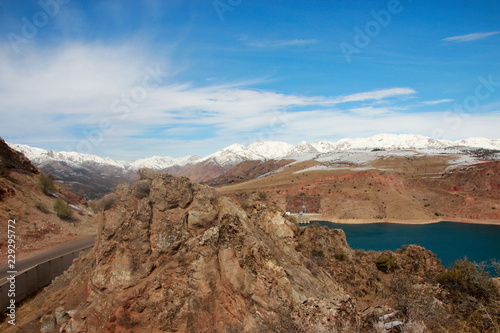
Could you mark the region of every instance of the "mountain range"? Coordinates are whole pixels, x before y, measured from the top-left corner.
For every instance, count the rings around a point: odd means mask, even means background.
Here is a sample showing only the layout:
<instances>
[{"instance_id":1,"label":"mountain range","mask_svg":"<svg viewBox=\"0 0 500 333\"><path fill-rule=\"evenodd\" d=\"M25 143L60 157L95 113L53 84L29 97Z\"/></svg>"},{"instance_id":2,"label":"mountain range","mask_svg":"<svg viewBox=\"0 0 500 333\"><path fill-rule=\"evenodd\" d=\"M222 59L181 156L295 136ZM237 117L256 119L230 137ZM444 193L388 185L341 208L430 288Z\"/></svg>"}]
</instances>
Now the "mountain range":
<instances>
[{"instance_id":1,"label":"mountain range","mask_svg":"<svg viewBox=\"0 0 500 333\"><path fill-rule=\"evenodd\" d=\"M194 155L187 155L182 157L155 156L129 161L124 161L82 153L47 150L20 144L9 144L12 148L23 153L36 165L42 165L52 161L63 161L68 164L81 167L87 165L107 165L123 169L127 171L136 171L142 168L149 168L155 170L164 170L171 167L212 161L223 167L230 166L249 160L259 160L263 161L274 159L292 158L305 153L325 153L335 151L358 149L444 149L454 147L467 147L500 150L500 139L470 138L456 141L435 139L419 135L409 135L379 134L367 138L343 139L335 142L323 140L313 143L301 142L295 146L286 142L274 141L263 141L255 142L246 146L239 144L233 144L223 149L205 157L201 157Z\"/></svg>"},{"instance_id":2,"label":"mountain range","mask_svg":"<svg viewBox=\"0 0 500 333\"><path fill-rule=\"evenodd\" d=\"M137 171L142 168L148 168L159 171L170 173L177 176L185 176L196 182L205 182L223 175L234 167L243 162L250 161L277 161L285 159L294 160L312 159L326 153L356 150L402 150L406 149L439 150L454 148L476 148L500 150L500 139L472 138L455 141L435 139L419 135L396 134L380 134L365 138L345 139L334 142L325 140L312 143L301 142L295 146L286 142L274 141L255 142L248 145L234 144L207 156L203 157L188 155L181 157L155 156L129 161L124 161L82 153L47 150L20 144L8 144L14 149L23 153L38 167L44 172L53 174L57 180L65 184L74 192L82 192L89 198L99 197L113 190L117 184L132 181Z\"/></svg>"}]
</instances>

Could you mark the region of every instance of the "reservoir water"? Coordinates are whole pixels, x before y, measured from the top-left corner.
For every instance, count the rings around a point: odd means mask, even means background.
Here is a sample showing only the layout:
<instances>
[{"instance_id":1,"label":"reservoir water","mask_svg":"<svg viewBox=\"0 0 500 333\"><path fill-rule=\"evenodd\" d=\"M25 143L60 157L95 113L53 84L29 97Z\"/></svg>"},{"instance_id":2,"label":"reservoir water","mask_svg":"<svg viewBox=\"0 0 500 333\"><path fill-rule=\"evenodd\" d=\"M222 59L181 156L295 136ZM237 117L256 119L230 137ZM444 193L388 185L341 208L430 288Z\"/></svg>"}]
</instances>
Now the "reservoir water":
<instances>
[{"instance_id":1,"label":"reservoir water","mask_svg":"<svg viewBox=\"0 0 500 333\"><path fill-rule=\"evenodd\" d=\"M434 252L446 268L456 260L465 257L472 261L480 262L495 259L500 262L500 225L485 225L447 222L419 225L411 225L387 223L361 224L342 224L319 221L312 221L311 223L344 230L349 244L353 249L359 249L380 251L385 250L396 250L403 245L418 244Z\"/></svg>"}]
</instances>

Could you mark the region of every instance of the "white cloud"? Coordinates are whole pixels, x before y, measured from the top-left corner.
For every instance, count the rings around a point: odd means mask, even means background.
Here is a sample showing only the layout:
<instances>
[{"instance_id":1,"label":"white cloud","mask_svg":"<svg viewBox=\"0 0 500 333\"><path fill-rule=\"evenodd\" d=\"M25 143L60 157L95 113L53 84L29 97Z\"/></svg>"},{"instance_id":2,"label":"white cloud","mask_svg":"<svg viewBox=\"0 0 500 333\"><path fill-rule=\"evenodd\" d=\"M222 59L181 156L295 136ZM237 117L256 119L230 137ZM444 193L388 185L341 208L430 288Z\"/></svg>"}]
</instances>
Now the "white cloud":
<instances>
[{"instance_id":1,"label":"white cloud","mask_svg":"<svg viewBox=\"0 0 500 333\"><path fill-rule=\"evenodd\" d=\"M442 39L442 41L451 42L467 42L486 38L500 33L500 31L492 31L494 32L477 33L473 33L464 35L449 37Z\"/></svg>"},{"instance_id":2,"label":"white cloud","mask_svg":"<svg viewBox=\"0 0 500 333\"><path fill-rule=\"evenodd\" d=\"M411 95L416 93L415 89L407 88L392 88L388 89L378 90L375 91L358 93L344 96L339 98L337 98L336 102L339 103L352 102L356 102L370 100L380 100L397 96Z\"/></svg>"},{"instance_id":3,"label":"white cloud","mask_svg":"<svg viewBox=\"0 0 500 333\"><path fill-rule=\"evenodd\" d=\"M422 104L427 105L434 105L444 103L454 102L454 100L452 99L439 99L441 100L437 100L423 101Z\"/></svg>"}]
</instances>

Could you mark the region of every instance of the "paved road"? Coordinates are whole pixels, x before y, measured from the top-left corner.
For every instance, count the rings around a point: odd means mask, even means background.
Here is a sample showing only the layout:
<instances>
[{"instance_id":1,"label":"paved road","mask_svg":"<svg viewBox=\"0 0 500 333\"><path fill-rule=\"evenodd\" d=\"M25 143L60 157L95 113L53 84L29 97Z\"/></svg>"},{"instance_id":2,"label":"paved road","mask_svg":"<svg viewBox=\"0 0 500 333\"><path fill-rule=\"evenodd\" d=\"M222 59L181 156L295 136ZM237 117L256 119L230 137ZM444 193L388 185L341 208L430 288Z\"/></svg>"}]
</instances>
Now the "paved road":
<instances>
[{"instance_id":1,"label":"paved road","mask_svg":"<svg viewBox=\"0 0 500 333\"><path fill-rule=\"evenodd\" d=\"M95 236L92 236L76 241L69 242L47 251L39 254L33 257L23 260L16 260L16 270L18 274L25 270L26 270L48 260L76 251L80 250L93 245ZM7 261L7 257L5 258L1 258L2 265L0 265L0 284L4 283L6 278L8 275L7 273L8 269L6 264L3 264Z\"/></svg>"}]
</instances>

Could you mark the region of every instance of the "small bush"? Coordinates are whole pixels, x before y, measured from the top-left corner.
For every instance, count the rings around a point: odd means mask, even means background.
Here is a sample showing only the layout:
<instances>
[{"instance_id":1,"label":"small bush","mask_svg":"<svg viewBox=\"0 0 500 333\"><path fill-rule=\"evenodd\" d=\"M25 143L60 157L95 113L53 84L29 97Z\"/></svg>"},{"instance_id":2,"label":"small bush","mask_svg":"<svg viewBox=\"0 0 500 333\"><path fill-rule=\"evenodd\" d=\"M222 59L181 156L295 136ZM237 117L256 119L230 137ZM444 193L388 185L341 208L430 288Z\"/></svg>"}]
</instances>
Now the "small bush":
<instances>
[{"instance_id":1,"label":"small bush","mask_svg":"<svg viewBox=\"0 0 500 333\"><path fill-rule=\"evenodd\" d=\"M72 216L73 211L69 205L61 199L57 199L55 203L54 204L54 210L55 210L58 217L65 220L70 220Z\"/></svg>"},{"instance_id":2,"label":"small bush","mask_svg":"<svg viewBox=\"0 0 500 333\"><path fill-rule=\"evenodd\" d=\"M142 199L148 196L150 192L151 182L152 184L151 180L138 180L140 181L136 181L133 185L133 193L136 198L141 199Z\"/></svg>"},{"instance_id":3,"label":"small bush","mask_svg":"<svg viewBox=\"0 0 500 333\"><path fill-rule=\"evenodd\" d=\"M388 256L382 255L375 262L377 269L383 272L389 272L393 270L394 270L395 266L396 266L394 261L390 258Z\"/></svg>"},{"instance_id":4,"label":"small bush","mask_svg":"<svg viewBox=\"0 0 500 333\"><path fill-rule=\"evenodd\" d=\"M111 209L115 204L117 200L117 198L116 194L112 193L111 193L102 198L100 202L100 207L105 211Z\"/></svg>"},{"instance_id":5,"label":"small bush","mask_svg":"<svg viewBox=\"0 0 500 333\"><path fill-rule=\"evenodd\" d=\"M267 194L264 192L258 192L257 196L258 198L258 200L262 201L266 201L267 199Z\"/></svg>"},{"instance_id":6,"label":"small bush","mask_svg":"<svg viewBox=\"0 0 500 333\"><path fill-rule=\"evenodd\" d=\"M94 201L92 201L88 203L88 207L90 208L93 213L97 213L99 210L99 205Z\"/></svg>"},{"instance_id":7,"label":"small bush","mask_svg":"<svg viewBox=\"0 0 500 333\"><path fill-rule=\"evenodd\" d=\"M54 183L54 177L51 175L47 175L43 173L41 173L39 177L39 184L40 188L46 193L53 192L57 191Z\"/></svg>"},{"instance_id":8,"label":"small bush","mask_svg":"<svg viewBox=\"0 0 500 333\"><path fill-rule=\"evenodd\" d=\"M35 206L35 208L39 210L41 212L45 214L46 214L50 213L48 209L41 203L36 203Z\"/></svg>"},{"instance_id":9,"label":"small bush","mask_svg":"<svg viewBox=\"0 0 500 333\"><path fill-rule=\"evenodd\" d=\"M466 258L456 261L451 268L442 273L436 277L436 281L441 284L450 291L452 295L454 295L460 299L462 294L467 294L478 299L489 300L497 294L496 289L494 285L486 272L485 272L484 267L470 261Z\"/></svg>"},{"instance_id":10,"label":"small bush","mask_svg":"<svg viewBox=\"0 0 500 333\"><path fill-rule=\"evenodd\" d=\"M334 255L334 257L336 260L343 261L347 260L347 255L345 253L341 252L336 252Z\"/></svg>"},{"instance_id":11,"label":"small bush","mask_svg":"<svg viewBox=\"0 0 500 333\"><path fill-rule=\"evenodd\" d=\"M313 252L311 253L313 257L324 258L325 255L324 254L323 250L319 249L320 250L316 249L315 249L311 251Z\"/></svg>"}]
</instances>

